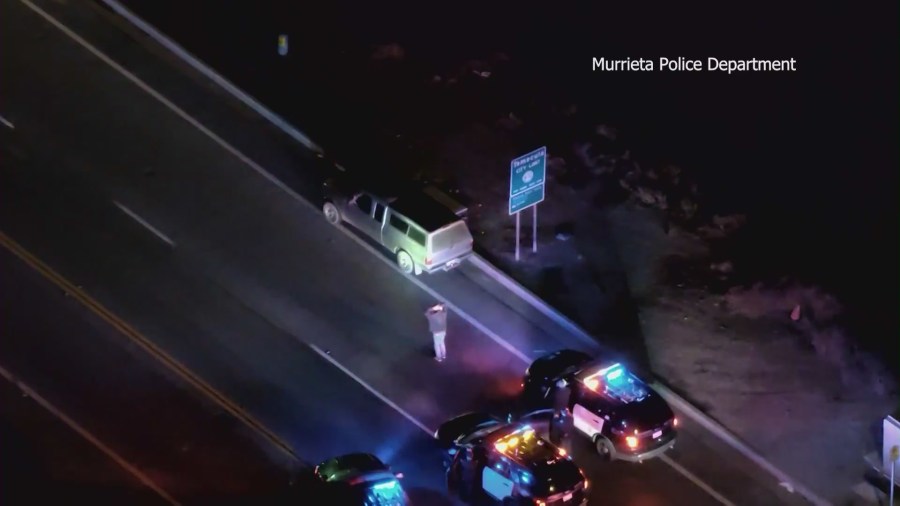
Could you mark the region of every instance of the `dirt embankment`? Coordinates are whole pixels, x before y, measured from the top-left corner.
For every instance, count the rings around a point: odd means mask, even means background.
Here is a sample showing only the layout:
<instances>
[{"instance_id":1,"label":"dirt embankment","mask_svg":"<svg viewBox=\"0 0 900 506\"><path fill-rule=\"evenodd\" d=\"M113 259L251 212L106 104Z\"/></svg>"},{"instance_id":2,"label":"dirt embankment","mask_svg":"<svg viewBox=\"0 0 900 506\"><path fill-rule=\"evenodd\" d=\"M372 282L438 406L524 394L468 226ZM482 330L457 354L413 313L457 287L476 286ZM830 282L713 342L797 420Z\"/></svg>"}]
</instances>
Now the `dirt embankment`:
<instances>
[{"instance_id":1,"label":"dirt embankment","mask_svg":"<svg viewBox=\"0 0 900 506\"><path fill-rule=\"evenodd\" d=\"M442 73L418 65L417 72L401 71L406 51L394 45L374 49L368 71L385 91L392 79L405 79L396 89L416 90L415 110L396 115L404 119L382 127L394 137L411 176L436 181L453 190L470 206L470 224L479 248L498 265L589 330L646 365L797 478L836 501L863 475L863 455L875 449L872 426L896 403L896 384L878 359L857 348L841 324L841 302L815 285L797 283L789 277L763 284L745 275L749 270L728 256L728 243L753 216L717 214L705 204L704 191L691 176L689 168L644 162L631 152L617 129L579 112L577 105L509 99L508 86L516 80L504 75L507 55L490 55ZM546 198L538 207L537 253L531 253L531 211L523 213L521 262L514 259L515 220L507 214L509 160L545 144L549 153ZM403 103L396 96L387 103Z\"/></svg>"}]
</instances>

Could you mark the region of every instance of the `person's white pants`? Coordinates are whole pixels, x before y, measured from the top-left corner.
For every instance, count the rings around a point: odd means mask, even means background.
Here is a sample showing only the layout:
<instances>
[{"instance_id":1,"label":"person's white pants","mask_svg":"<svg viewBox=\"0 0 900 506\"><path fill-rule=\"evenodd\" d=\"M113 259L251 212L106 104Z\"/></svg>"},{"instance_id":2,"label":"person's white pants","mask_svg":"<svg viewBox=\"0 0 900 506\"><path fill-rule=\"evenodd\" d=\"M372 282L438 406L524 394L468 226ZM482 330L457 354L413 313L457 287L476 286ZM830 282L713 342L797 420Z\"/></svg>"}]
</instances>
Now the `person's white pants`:
<instances>
[{"instance_id":1,"label":"person's white pants","mask_svg":"<svg viewBox=\"0 0 900 506\"><path fill-rule=\"evenodd\" d=\"M433 335L435 358L438 360L444 360L446 357L446 351L445 342L446 332L434 332Z\"/></svg>"}]
</instances>

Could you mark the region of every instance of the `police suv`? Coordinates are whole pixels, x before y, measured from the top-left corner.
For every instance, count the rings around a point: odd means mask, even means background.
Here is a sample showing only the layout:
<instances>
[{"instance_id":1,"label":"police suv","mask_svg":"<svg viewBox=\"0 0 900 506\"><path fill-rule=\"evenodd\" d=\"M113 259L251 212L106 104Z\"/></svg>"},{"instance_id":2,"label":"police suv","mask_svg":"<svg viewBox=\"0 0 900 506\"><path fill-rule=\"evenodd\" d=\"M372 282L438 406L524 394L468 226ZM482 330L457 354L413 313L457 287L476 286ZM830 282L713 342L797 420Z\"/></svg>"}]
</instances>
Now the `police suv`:
<instances>
[{"instance_id":1,"label":"police suv","mask_svg":"<svg viewBox=\"0 0 900 506\"><path fill-rule=\"evenodd\" d=\"M522 384L524 399L531 405L545 406L554 393L559 380L565 380L571 390L568 403L574 429L591 439L600 455L608 460L617 459L638 462L658 456L675 445L677 420L668 404L657 393L620 363L593 359L589 355L573 350L562 350L537 359L527 370Z\"/></svg>"},{"instance_id":2,"label":"police suv","mask_svg":"<svg viewBox=\"0 0 900 506\"><path fill-rule=\"evenodd\" d=\"M588 481L564 450L539 437L529 424L506 422L483 413L468 413L445 422L433 435L444 446L444 466L448 471L448 489L457 492L462 500L470 504L498 503L508 506L516 505L541 506L586 506Z\"/></svg>"}]
</instances>

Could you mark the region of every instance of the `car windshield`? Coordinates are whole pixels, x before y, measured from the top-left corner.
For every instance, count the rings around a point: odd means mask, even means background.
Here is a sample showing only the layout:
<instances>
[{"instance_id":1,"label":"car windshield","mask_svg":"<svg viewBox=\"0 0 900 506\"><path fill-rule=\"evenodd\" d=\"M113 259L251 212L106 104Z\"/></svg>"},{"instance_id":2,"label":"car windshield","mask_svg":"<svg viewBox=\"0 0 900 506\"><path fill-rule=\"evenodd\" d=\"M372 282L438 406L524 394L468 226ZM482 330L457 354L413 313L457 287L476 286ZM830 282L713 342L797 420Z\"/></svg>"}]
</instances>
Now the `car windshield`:
<instances>
[{"instance_id":1,"label":"car windshield","mask_svg":"<svg viewBox=\"0 0 900 506\"><path fill-rule=\"evenodd\" d=\"M369 472L385 470L384 464L374 456L367 454L361 453L342 456L328 461L319 466L318 472L327 481L337 481L353 475L363 474Z\"/></svg>"},{"instance_id":2,"label":"car windshield","mask_svg":"<svg viewBox=\"0 0 900 506\"><path fill-rule=\"evenodd\" d=\"M387 504L393 505L398 504L403 504L402 500L403 496L403 490L397 479L386 479L375 482L366 482L350 486L347 486L335 491L330 498L333 504L347 504L370 505L375 506Z\"/></svg>"},{"instance_id":3,"label":"car windshield","mask_svg":"<svg viewBox=\"0 0 900 506\"><path fill-rule=\"evenodd\" d=\"M568 372L574 372L575 368L590 360L589 356L580 352L572 350L561 350L536 360L529 368L527 373L542 376L550 376L559 375Z\"/></svg>"}]
</instances>

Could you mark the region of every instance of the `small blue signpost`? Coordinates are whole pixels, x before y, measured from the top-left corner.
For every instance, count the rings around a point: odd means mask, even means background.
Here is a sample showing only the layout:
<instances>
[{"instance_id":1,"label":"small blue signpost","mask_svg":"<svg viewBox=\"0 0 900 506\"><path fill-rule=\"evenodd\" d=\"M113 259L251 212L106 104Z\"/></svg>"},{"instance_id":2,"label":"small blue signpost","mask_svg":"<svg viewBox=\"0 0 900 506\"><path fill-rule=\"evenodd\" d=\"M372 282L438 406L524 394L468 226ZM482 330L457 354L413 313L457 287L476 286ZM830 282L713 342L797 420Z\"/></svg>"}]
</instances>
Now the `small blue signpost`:
<instances>
[{"instance_id":1,"label":"small blue signpost","mask_svg":"<svg viewBox=\"0 0 900 506\"><path fill-rule=\"evenodd\" d=\"M516 215L516 243L515 258L517 262L520 258L520 212L530 207L533 208L533 229L532 240L533 252L537 253L537 204L544 200L545 190L547 151L546 146L511 160L510 168L509 215Z\"/></svg>"}]
</instances>

